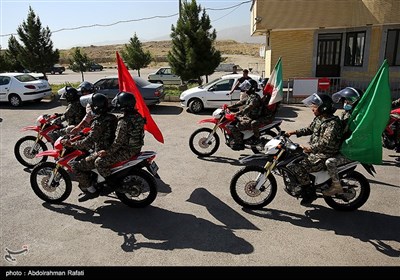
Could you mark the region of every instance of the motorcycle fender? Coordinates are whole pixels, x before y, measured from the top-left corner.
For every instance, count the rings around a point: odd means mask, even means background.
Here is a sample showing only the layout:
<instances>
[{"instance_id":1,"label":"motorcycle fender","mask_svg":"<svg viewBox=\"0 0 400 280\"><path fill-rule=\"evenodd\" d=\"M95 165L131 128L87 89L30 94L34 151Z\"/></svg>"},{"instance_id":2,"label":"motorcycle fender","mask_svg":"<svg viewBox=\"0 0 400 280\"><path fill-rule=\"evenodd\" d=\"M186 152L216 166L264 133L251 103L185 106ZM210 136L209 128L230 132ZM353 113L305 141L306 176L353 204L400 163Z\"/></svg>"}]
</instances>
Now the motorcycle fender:
<instances>
[{"instance_id":1,"label":"motorcycle fender","mask_svg":"<svg viewBox=\"0 0 400 280\"><path fill-rule=\"evenodd\" d=\"M23 128L22 127L21 131L25 131L30 130L38 132L40 129L40 127L38 126L27 126Z\"/></svg>"},{"instance_id":2,"label":"motorcycle fender","mask_svg":"<svg viewBox=\"0 0 400 280\"><path fill-rule=\"evenodd\" d=\"M208 118L210 119L205 119L201 120L198 122L199 124L204 123L211 123L215 124L219 121L217 119L213 118Z\"/></svg>"},{"instance_id":3,"label":"motorcycle fender","mask_svg":"<svg viewBox=\"0 0 400 280\"><path fill-rule=\"evenodd\" d=\"M48 150L41 152L36 155L35 157L39 157L48 156L56 158L58 158L60 155L58 150Z\"/></svg>"}]
</instances>

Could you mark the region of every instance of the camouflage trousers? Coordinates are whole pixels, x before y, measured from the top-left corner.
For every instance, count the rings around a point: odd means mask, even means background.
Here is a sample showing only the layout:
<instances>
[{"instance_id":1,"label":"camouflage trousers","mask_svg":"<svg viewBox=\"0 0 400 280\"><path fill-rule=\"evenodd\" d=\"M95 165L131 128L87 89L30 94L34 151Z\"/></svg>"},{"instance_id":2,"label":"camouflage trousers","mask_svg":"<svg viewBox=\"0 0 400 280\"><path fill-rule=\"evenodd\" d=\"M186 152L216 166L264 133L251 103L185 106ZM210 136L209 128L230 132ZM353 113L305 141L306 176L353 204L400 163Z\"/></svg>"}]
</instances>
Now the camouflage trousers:
<instances>
[{"instance_id":1,"label":"camouflage trousers","mask_svg":"<svg viewBox=\"0 0 400 280\"><path fill-rule=\"evenodd\" d=\"M297 164L290 167L295 174L300 184L304 186L310 184L310 178L309 173L320 171L326 169L328 173L332 180L339 181L337 170L337 166L351 161L346 158L340 154L334 157L326 158L318 158L314 155L312 153L309 157L304 159ZM309 159L311 155L312 160Z\"/></svg>"},{"instance_id":2,"label":"camouflage trousers","mask_svg":"<svg viewBox=\"0 0 400 280\"><path fill-rule=\"evenodd\" d=\"M79 188L83 191L84 191L91 186L91 173L90 171L95 168L95 161L97 158L97 154L95 153L93 154L92 154L87 157L75 162L71 163L71 165L72 169L75 174L75 177L79 184Z\"/></svg>"},{"instance_id":3,"label":"camouflage trousers","mask_svg":"<svg viewBox=\"0 0 400 280\"><path fill-rule=\"evenodd\" d=\"M337 166L340 165L351 162L352 161L348 159L341 154L340 154L335 157L328 158L325 163L329 175L333 181L339 181L338 171L337 170Z\"/></svg>"},{"instance_id":4,"label":"camouflage trousers","mask_svg":"<svg viewBox=\"0 0 400 280\"><path fill-rule=\"evenodd\" d=\"M111 175L111 166L116 163L129 159L140 152L141 150L140 148L138 149L128 151L126 150L121 150L117 151L114 153L100 158L100 157L96 158L95 162L95 166L100 174L104 177Z\"/></svg>"},{"instance_id":5,"label":"camouflage trousers","mask_svg":"<svg viewBox=\"0 0 400 280\"><path fill-rule=\"evenodd\" d=\"M236 125L229 125L228 127L232 133L233 138L235 142L235 144L242 144L243 142L243 137L241 131L251 129L253 129L254 124L252 123L256 120L252 120L251 118L245 117L241 117L237 123Z\"/></svg>"},{"instance_id":6,"label":"camouflage trousers","mask_svg":"<svg viewBox=\"0 0 400 280\"><path fill-rule=\"evenodd\" d=\"M257 119L252 121L251 123L251 127L253 131L255 137L258 138L259 138L260 134L259 132L259 128L263 125L271 123L274 117L275 116L261 116L261 117Z\"/></svg>"}]
</instances>

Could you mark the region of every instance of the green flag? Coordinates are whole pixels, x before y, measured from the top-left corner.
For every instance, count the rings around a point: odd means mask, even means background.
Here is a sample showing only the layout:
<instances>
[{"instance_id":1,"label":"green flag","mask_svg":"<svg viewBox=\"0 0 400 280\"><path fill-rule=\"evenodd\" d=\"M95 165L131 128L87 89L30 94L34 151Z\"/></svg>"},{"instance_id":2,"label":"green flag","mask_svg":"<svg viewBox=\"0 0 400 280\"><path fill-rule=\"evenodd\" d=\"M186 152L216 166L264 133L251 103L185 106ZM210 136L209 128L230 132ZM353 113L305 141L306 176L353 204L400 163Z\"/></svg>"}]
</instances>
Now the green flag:
<instances>
[{"instance_id":1,"label":"green flag","mask_svg":"<svg viewBox=\"0 0 400 280\"><path fill-rule=\"evenodd\" d=\"M349 128L352 133L350 137L341 145L341 153L351 160L357 161L368 164L382 164L382 134L388 122L391 108L391 97L389 81L389 73L387 61L385 60L357 105L354 109L349 120Z\"/></svg>"}]
</instances>

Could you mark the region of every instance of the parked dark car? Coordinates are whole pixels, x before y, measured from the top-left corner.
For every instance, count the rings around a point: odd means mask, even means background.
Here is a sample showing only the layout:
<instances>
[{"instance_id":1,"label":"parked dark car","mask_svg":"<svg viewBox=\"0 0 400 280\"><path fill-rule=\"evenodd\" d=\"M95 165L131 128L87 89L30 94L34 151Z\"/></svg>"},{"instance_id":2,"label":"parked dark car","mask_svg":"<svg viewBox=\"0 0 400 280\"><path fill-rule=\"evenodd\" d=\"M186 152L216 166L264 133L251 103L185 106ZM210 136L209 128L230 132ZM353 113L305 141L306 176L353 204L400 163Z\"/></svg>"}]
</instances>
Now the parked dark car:
<instances>
[{"instance_id":1,"label":"parked dark car","mask_svg":"<svg viewBox=\"0 0 400 280\"><path fill-rule=\"evenodd\" d=\"M103 70L103 66L97 63L92 63L91 65L90 63L89 70L90 71L101 71Z\"/></svg>"},{"instance_id":2,"label":"parked dark car","mask_svg":"<svg viewBox=\"0 0 400 280\"><path fill-rule=\"evenodd\" d=\"M46 71L46 72L50 72L52 74L58 73L61 74L64 72L65 72L65 67L59 64L54 64L51 68Z\"/></svg>"},{"instance_id":3,"label":"parked dark car","mask_svg":"<svg viewBox=\"0 0 400 280\"><path fill-rule=\"evenodd\" d=\"M164 89L164 85L156 83L151 83L137 76L132 76L134 80L136 85L143 97L145 101L146 105L154 105L160 103L163 99L165 94ZM94 85L96 92L101 93L107 96L110 101L119 93L118 75L109 76L102 78L94 83Z\"/></svg>"}]
</instances>

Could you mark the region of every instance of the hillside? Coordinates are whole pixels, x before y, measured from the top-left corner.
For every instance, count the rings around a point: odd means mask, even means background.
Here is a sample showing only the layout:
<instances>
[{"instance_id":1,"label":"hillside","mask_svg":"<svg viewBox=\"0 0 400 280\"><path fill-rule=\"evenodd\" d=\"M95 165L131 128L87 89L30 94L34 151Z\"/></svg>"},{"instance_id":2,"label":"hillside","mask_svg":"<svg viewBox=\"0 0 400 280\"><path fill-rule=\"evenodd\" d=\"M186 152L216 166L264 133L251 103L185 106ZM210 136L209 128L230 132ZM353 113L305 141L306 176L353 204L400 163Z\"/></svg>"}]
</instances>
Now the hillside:
<instances>
[{"instance_id":1,"label":"hillside","mask_svg":"<svg viewBox=\"0 0 400 280\"><path fill-rule=\"evenodd\" d=\"M259 50L262 44L256 43L243 43L232 40L220 40L216 42L216 47L222 54L223 58L228 59L229 56L234 55L241 55L255 57L259 57ZM87 54L87 56L97 62L102 64L115 63L115 52L120 51L124 48L124 44L118 44L114 45L81 47L82 51ZM167 55L170 50L172 45L170 40L163 41L150 41L142 43L144 50L149 50L155 60L155 64L167 62ZM60 64L69 64L68 60L71 56L73 49L69 49L65 50L60 50Z\"/></svg>"}]
</instances>

